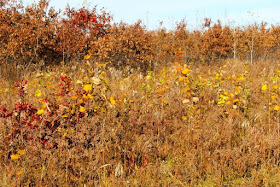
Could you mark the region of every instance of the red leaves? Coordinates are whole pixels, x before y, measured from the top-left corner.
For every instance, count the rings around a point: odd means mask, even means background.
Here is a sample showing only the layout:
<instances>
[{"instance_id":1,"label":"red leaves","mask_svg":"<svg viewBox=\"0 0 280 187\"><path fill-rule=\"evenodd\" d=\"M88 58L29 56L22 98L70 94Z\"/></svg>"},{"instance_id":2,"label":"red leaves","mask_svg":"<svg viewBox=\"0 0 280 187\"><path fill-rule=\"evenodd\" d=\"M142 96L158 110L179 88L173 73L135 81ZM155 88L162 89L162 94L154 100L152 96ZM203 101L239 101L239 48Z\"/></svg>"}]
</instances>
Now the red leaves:
<instances>
[{"instance_id":1,"label":"red leaves","mask_svg":"<svg viewBox=\"0 0 280 187\"><path fill-rule=\"evenodd\" d=\"M58 87L59 85L61 89L61 94L60 92L59 96L64 96L70 92L71 90L70 86L71 82L69 78L66 76L60 76L60 82L58 83Z\"/></svg>"},{"instance_id":2,"label":"red leaves","mask_svg":"<svg viewBox=\"0 0 280 187\"><path fill-rule=\"evenodd\" d=\"M140 167L144 167L148 164L148 160L146 156L142 153L138 153L136 154L131 154L127 156L127 162L129 167L131 168L138 169Z\"/></svg>"},{"instance_id":3,"label":"red leaves","mask_svg":"<svg viewBox=\"0 0 280 187\"><path fill-rule=\"evenodd\" d=\"M79 89L76 90L77 98L81 98L73 102L67 100L68 93L72 94L71 81L68 76L60 76L55 80L59 81L60 92L58 89L58 93L52 93L52 95L65 96L65 98L58 103L58 101L54 99L45 99L41 100L41 109L39 110L25 100L26 94L26 90L27 80L19 80L15 86L18 90L20 98L19 102L15 102L13 108L9 109L5 106L0 105L0 116L3 120L3 123L10 131L12 139L7 140L6 144L10 145L12 141L20 141L24 140L27 141L31 139L36 141L39 139L33 136L38 133L44 137L46 133L48 137L56 133L58 128L65 125L73 127L78 123L80 119L85 117L87 114L86 105L83 101L83 96L86 92ZM43 138L39 140L43 147L48 148L49 143L48 140ZM43 109L43 113L39 113L37 112ZM58 141L56 140L52 140L53 142Z\"/></svg>"},{"instance_id":4,"label":"red leaves","mask_svg":"<svg viewBox=\"0 0 280 187\"><path fill-rule=\"evenodd\" d=\"M5 107L1 105L0 106L0 111L4 112L8 112L7 111L6 107Z\"/></svg>"},{"instance_id":5,"label":"red leaves","mask_svg":"<svg viewBox=\"0 0 280 187\"><path fill-rule=\"evenodd\" d=\"M7 108L1 105L0 106L0 118L6 118L10 116L12 114L8 115L7 112L8 112Z\"/></svg>"},{"instance_id":6,"label":"red leaves","mask_svg":"<svg viewBox=\"0 0 280 187\"><path fill-rule=\"evenodd\" d=\"M16 138L19 134L27 140L31 138L33 130L37 128L41 122L41 118L40 116L36 114L37 110L33 105L26 102L25 99L25 88L27 84L27 80L19 80L17 84L16 83L15 88L18 88L18 94L20 97L20 101L16 102L14 105L13 109L9 110L4 106L0 106L0 118L4 119L4 124L11 128L11 132L12 132L11 136ZM14 139L12 139L8 141L14 141Z\"/></svg>"},{"instance_id":7,"label":"red leaves","mask_svg":"<svg viewBox=\"0 0 280 187\"><path fill-rule=\"evenodd\" d=\"M47 140L41 140L40 144L41 143L43 145L45 145L47 142Z\"/></svg>"},{"instance_id":8,"label":"red leaves","mask_svg":"<svg viewBox=\"0 0 280 187\"><path fill-rule=\"evenodd\" d=\"M21 98L21 99L25 99L21 97L23 97L24 96L25 90L24 90L28 82L27 80L20 80L22 79L18 80L16 85L13 87L18 88L18 94Z\"/></svg>"},{"instance_id":9,"label":"red leaves","mask_svg":"<svg viewBox=\"0 0 280 187\"><path fill-rule=\"evenodd\" d=\"M136 121L134 118L131 122L132 126L133 125L137 122Z\"/></svg>"},{"instance_id":10,"label":"red leaves","mask_svg":"<svg viewBox=\"0 0 280 187\"><path fill-rule=\"evenodd\" d=\"M56 50L61 51L66 49L66 51L71 57L77 53L88 49L91 42L105 35L110 26L111 16L104 12L98 15L96 8L90 10L85 8L85 7L77 10L73 8L68 7L63 14L67 16L60 21L59 22L60 25L56 33L56 38L58 45Z\"/></svg>"}]
</instances>

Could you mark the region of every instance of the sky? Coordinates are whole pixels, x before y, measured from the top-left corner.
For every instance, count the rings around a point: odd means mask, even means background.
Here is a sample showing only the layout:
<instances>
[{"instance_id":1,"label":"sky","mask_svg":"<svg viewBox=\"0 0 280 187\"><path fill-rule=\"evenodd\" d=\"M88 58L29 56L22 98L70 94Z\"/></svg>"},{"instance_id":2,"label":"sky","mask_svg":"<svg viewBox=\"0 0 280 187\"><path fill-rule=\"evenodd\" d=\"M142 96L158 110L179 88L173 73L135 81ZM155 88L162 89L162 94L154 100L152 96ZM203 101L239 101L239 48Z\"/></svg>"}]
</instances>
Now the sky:
<instances>
[{"instance_id":1,"label":"sky","mask_svg":"<svg viewBox=\"0 0 280 187\"><path fill-rule=\"evenodd\" d=\"M227 24L239 26L255 23L260 23L264 21L270 24L280 25L280 0L203 0L140 0L136 1L130 0L51 0L49 4L57 9L64 9L68 3L72 7L79 8L83 6L83 3L87 7L93 7L97 4L97 9L103 8L113 16L115 22L123 21L132 24L140 19L145 26L149 29L155 29L160 28L159 22L163 21L163 26L167 29L172 29L176 27L176 22L180 22L181 20L185 19L188 25L187 27L191 29L197 29L201 28L202 20L206 17L210 18L214 21L221 20L223 24ZM34 0L22 0L26 4L34 2Z\"/></svg>"}]
</instances>

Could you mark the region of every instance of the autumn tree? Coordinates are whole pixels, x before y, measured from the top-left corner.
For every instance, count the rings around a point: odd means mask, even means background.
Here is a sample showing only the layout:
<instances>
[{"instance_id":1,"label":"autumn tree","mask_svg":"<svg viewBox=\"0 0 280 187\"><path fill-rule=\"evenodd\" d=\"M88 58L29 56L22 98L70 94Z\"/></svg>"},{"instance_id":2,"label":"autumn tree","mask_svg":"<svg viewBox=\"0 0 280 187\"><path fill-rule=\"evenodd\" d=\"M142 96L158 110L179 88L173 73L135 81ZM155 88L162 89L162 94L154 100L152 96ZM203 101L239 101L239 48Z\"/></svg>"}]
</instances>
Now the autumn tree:
<instances>
[{"instance_id":1,"label":"autumn tree","mask_svg":"<svg viewBox=\"0 0 280 187\"><path fill-rule=\"evenodd\" d=\"M107 13L103 11L99 14L96 7L90 10L84 7L77 10L68 6L64 13L65 18L62 18L59 22L56 33L56 42L57 46L56 51L63 53L63 57L68 57L75 56L80 53L87 53L91 48L90 43L97 40L101 37L105 36L108 32L110 27L111 16Z\"/></svg>"},{"instance_id":2,"label":"autumn tree","mask_svg":"<svg viewBox=\"0 0 280 187\"><path fill-rule=\"evenodd\" d=\"M97 55L100 61L111 61L115 67L123 67L128 65L131 67L135 67L140 66L144 67L150 62L154 60L155 53L154 52L154 46L152 42L152 36L151 32L146 31L146 29L141 25L141 21L139 21L133 25L128 25L124 23L116 24L110 29L108 36L101 38L96 42L92 42L91 45L96 47L91 49L90 53L94 54L97 50L96 56Z\"/></svg>"},{"instance_id":3,"label":"autumn tree","mask_svg":"<svg viewBox=\"0 0 280 187\"><path fill-rule=\"evenodd\" d=\"M37 4L33 4L24 8L21 3L16 3L13 1L7 1L1 4L0 17L1 21L0 32L0 38L1 48L0 55L2 60L17 59L17 62L22 64L26 66L38 59L46 58L50 58L53 53L52 49L55 45L55 41L54 37L57 18L58 13L53 8L49 8L49 1L45 0L40 0Z\"/></svg>"}]
</instances>

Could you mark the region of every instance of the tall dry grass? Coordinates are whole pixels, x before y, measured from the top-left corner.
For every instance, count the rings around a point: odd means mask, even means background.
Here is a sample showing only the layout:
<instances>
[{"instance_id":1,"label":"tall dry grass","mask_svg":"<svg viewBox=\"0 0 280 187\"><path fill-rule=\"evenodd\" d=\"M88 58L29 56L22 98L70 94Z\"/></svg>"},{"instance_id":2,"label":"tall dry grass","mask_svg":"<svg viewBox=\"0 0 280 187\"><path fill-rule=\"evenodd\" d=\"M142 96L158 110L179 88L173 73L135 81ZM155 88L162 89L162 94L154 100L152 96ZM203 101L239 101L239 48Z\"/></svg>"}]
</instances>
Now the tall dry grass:
<instances>
[{"instance_id":1,"label":"tall dry grass","mask_svg":"<svg viewBox=\"0 0 280 187\"><path fill-rule=\"evenodd\" d=\"M87 78L98 77L107 81L107 85L103 87L101 83L93 86L94 99L85 105L87 115L72 124L64 124L62 116L57 116L61 121L61 126L54 131L36 131L31 135L35 138L28 141L18 135L12 139L9 135L13 132L12 122L6 119L1 119L0 154L0 182L1 186L146 186L278 186L280 182L279 170L280 158L280 128L280 115L278 109L274 107L279 105L279 65L275 62L259 62L252 65L248 62L228 60L216 65L193 65L179 69L180 65L170 65L166 67L159 67L145 74L136 71L125 77L122 71L95 65L73 62L71 67L66 66L52 67L52 72L38 71L25 75L24 79L28 80L26 102L33 103L35 107L40 108L39 99L33 96L36 89L40 89L45 97L50 98L55 96L57 81L56 76L63 74L69 76L71 80L71 86L74 90L79 88L79 81L84 82ZM16 91L9 82L3 80L0 89L1 105L6 105L10 110L19 99L16 95ZM48 140L47 146L42 146L42 136ZM11 159L11 155L21 155L18 159ZM48 72L54 77L48 80ZM23 150L25 154L19 154L19 150ZM262 89L263 85L267 85L267 89ZM66 100L72 101L68 97L64 96ZM187 74L181 73L186 69ZM56 103L62 101L57 98ZM110 98L114 98L114 104Z\"/></svg>"}]
</instances>

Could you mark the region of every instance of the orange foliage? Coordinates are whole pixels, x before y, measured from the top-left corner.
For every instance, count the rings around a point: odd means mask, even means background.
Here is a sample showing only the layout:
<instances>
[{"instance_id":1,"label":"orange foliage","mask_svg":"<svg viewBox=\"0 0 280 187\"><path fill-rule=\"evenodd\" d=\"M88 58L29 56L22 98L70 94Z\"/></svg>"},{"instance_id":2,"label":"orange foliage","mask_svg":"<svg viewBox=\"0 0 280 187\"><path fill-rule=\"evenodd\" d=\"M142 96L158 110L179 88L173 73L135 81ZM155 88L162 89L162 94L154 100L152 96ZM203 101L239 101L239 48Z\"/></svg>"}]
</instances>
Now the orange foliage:
<instances>
[{"instance_id":1,"label":"orange foliage","mask_svg":"<svg viewBox=\"0 0 280 187\"><path fill-rule=\"evenodd\" d=\"M84 7L77 10L73 8L67 7L64 13L66 17L59 21L56 34L56 39L58 45L56 49L59 53L62 51L66 53L68 57L74 56L81 52L86 53L90 48L89 44L93 41L97 40L98 38L106 35L110 26L110 22L111 18L109 14L105 13L104 10L101 14L97 14L96 7L91 10L89 10Z\"/></svg>"},{"instance_id":2,"label":"orange foliage","mask_svg":"<svg viewBox=\"0 0 280 187\"><path fill-rule=\"evenodd\" d=\"M50 62L54 61L58 62L62 60L66 61L74 57L81 59L85 54L91 54L93 60L104 62L110 61L115 66L119 67L128 66L137 68L140 66L143 70L156 65L177 61L188 63L191 62L214 62L225 59L232 58L244 60L273 60L279 58L280 54L280 27L273 25L268 28L266 23L251 25L244 27L237 27L223 26L219 20L215 24L210 18L205 18L204 23L201 30L195 30L191 31L186 29L187 25L185 21L179 22L174 30L168 31L163 28L157 30L149 31L142 25L140 21L132 25L123 23L111 24L112 17L104 11L98 12L95 6L92 10L83 7L77 10L73 8L67 7L63 13L65 17L59 17L59 13L49 6L49 0L42 0L29 6L25 7L21 4L14 1L6 0L1 2L0 7L0 18L1 22L0 29L0 59L2 63L14 61L25 64L36 63L42 59Z\"/></svg>"},{"instance_id":3,"label":"orange foliage","mask_svg":"<svg viewBox=\"0 0 280 187\"><path fill-rule=\"evenodd\" d=\"M151 33L146 31L141 25L140 21L133 25L129 25L122 23L115 25L109 30L109 34L105 37L102 37L97 40L92 42L91 45L92 46L90 52L91 53L96 55L100 61L111 61L115 66L134 65L141 63L152 61L155 54L155 52L153 48L152 37Z\"/></svg>"}]
</instances>

